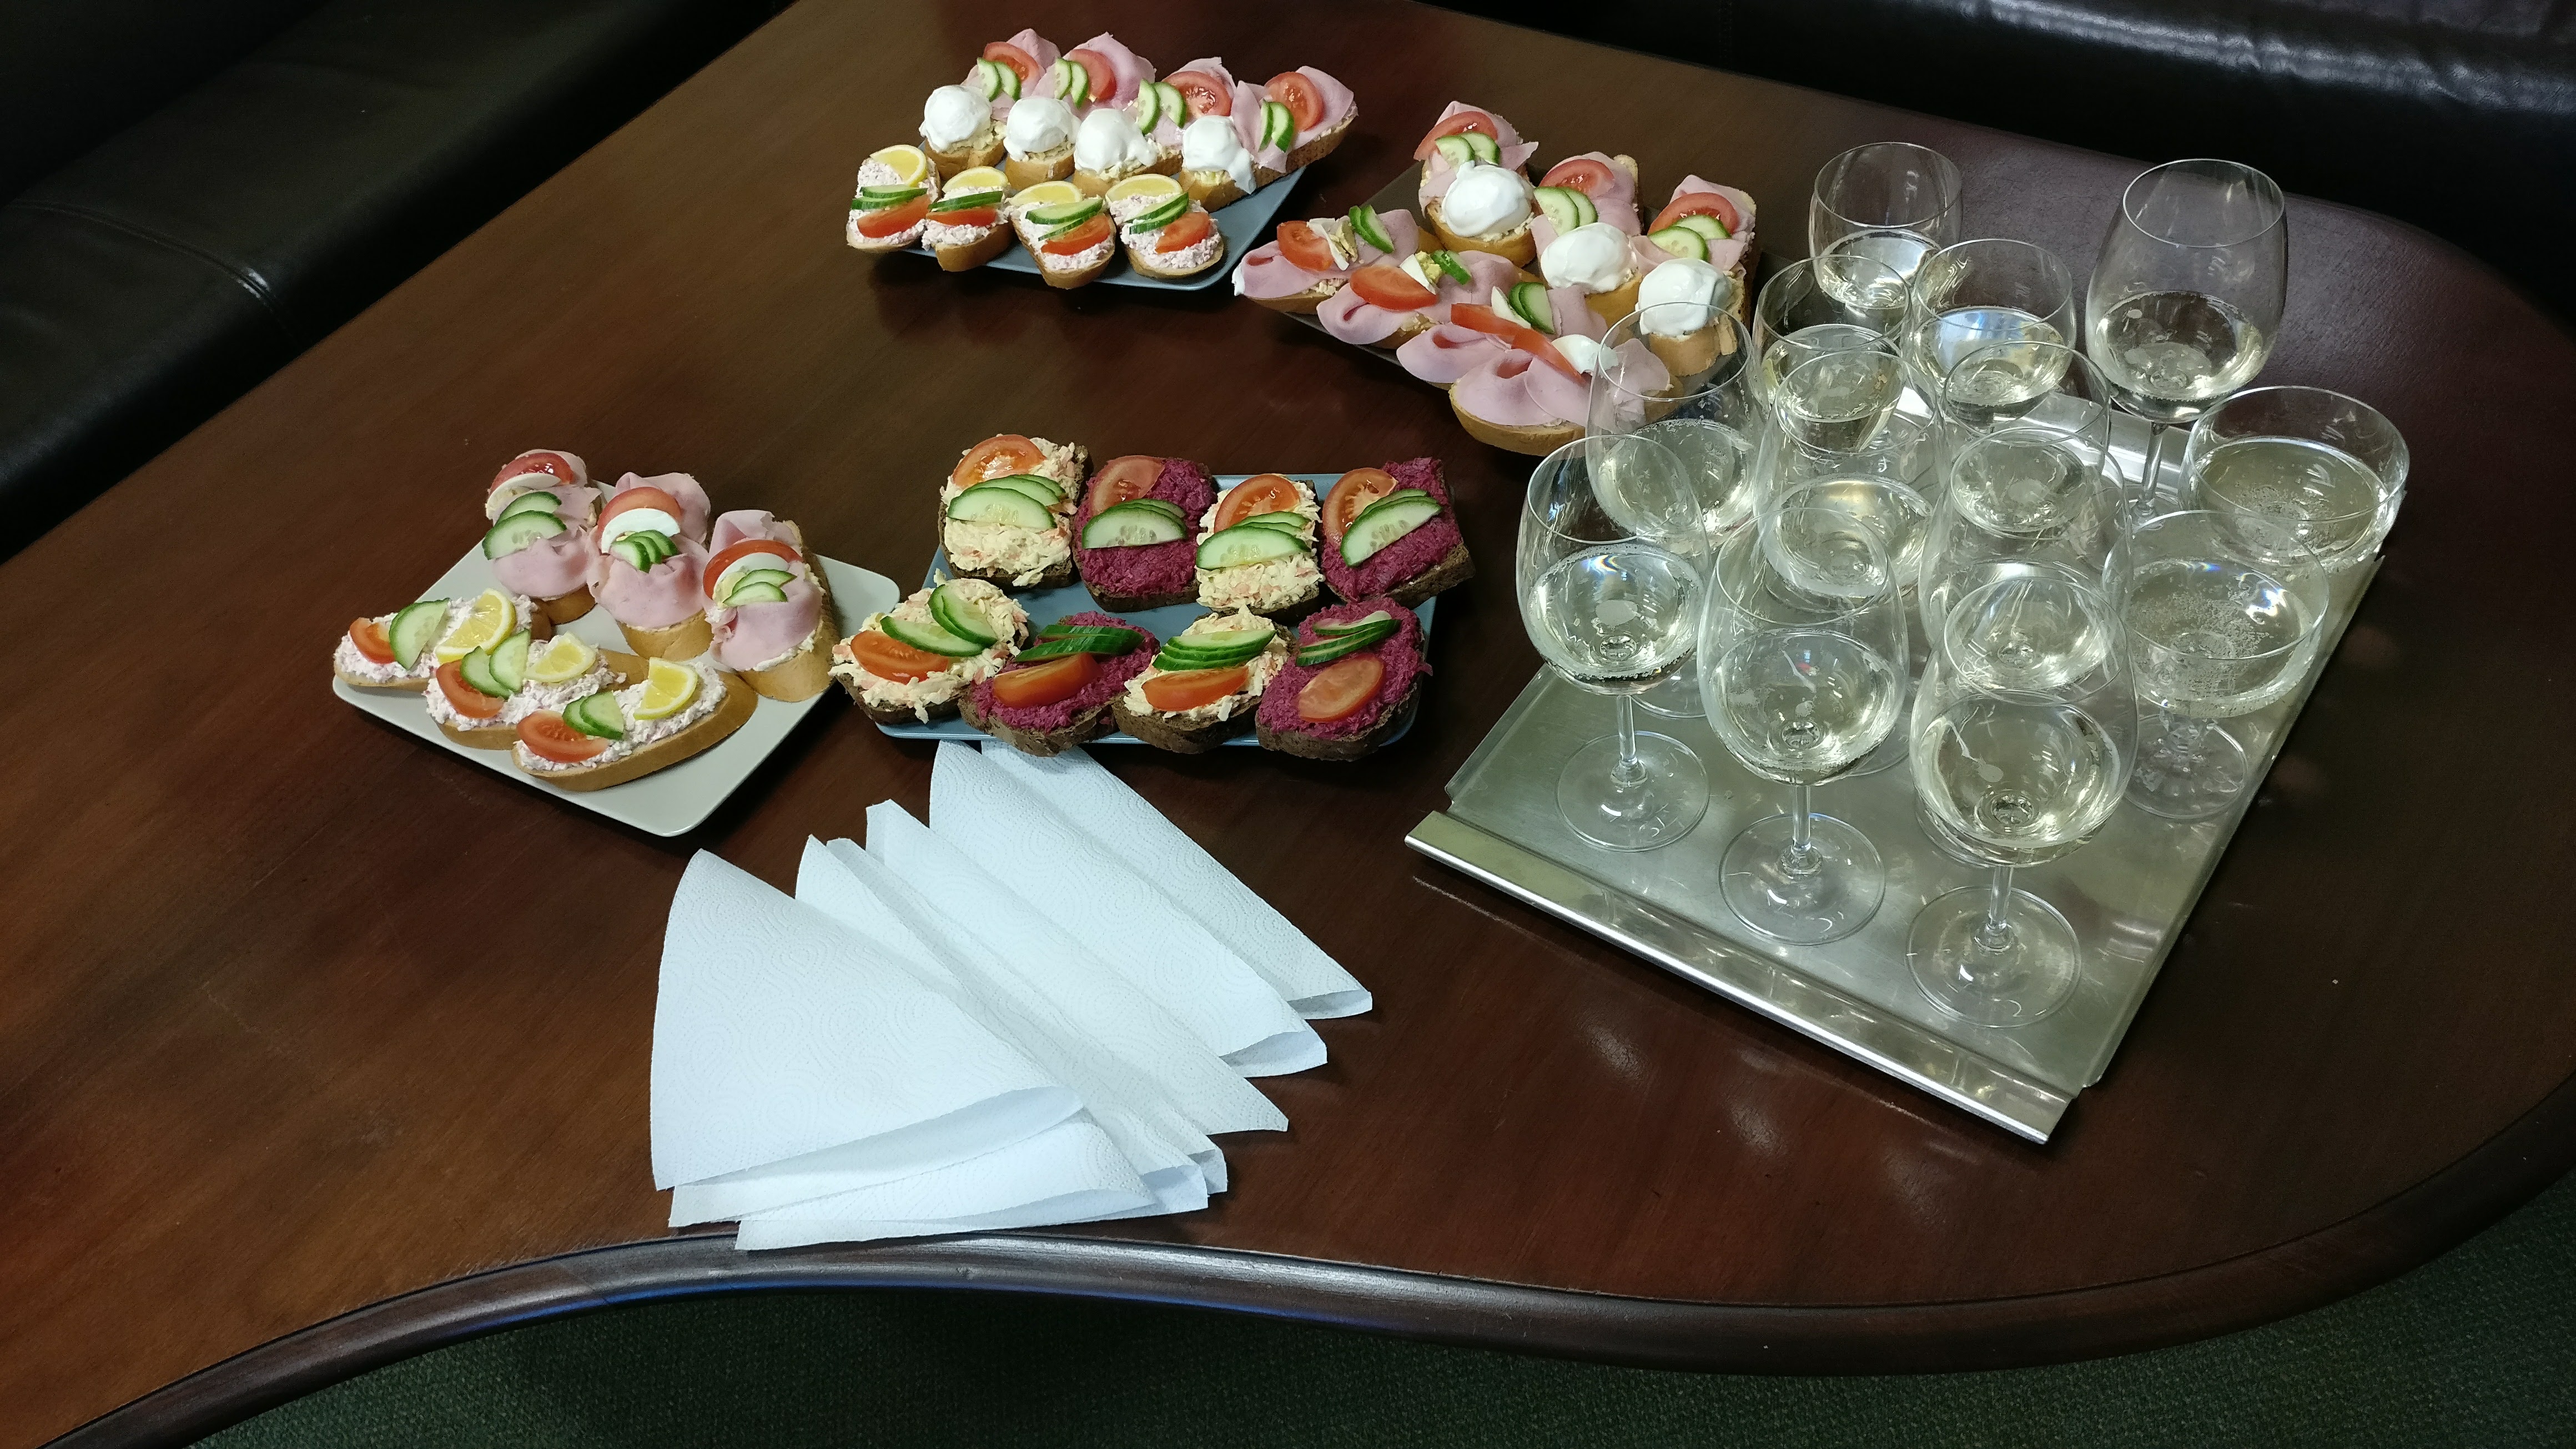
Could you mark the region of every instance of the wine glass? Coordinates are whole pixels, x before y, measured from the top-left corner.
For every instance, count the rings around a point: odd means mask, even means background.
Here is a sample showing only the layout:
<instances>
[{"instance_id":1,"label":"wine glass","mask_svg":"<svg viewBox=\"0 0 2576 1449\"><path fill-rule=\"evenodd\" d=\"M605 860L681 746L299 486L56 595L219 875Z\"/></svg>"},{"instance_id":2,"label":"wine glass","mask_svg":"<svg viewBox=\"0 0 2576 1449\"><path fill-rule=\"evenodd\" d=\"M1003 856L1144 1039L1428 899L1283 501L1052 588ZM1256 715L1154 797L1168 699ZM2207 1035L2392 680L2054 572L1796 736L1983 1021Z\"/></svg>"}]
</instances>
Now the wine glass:
<instances>
[{"instance_id":1,"label":"wine glass","mask_svg":"<svg viewBox=\"0 0 2576 1449\"><path fill-rule=\"evenodd\" d=\"M1772 393L1771 417L1776 430L1790 440L1810 448L1842 453L1863 448L1897 412L1906 392L1905 369L1892 347L1884 345L1856 346L1818 353L1784 371Z\"/></svg>"},{"instance_id":2,"label":"wine glass","mask_svg":"<svg viewBox=\"0 0 2576 1449\"><path fill-rule=\"evenodd\" d=\"M1756 489L1751 468L1763 410L1753 393L1754 354L1748 329L1725 310L1668 302L1649 306L1613 324L1603 336L1590 387L1588 435L1649 437L1679 459L1696 496L1697 525L1672 539L1674 550L1702 563L1719 540L1751 517ZM1686 718L1700 714L1700 691L1685 669L1637 695L1637 702L1657 714Z\"/></svg>"},{"instance_id":3,"label":"wine glass","mask_svg":"<svg viewBox=\"0 0 2576 1449\"><path fill-rule=\"evenodd\" d=\"M1917 592L1926 638L1937 647L1939 630L1967 596L1999 583L2050 576L2069 580L2094 594L2115 595L2125 582L2127 517L2120 487L2100 461L2066 434L2035 428L2006 428L1976 439L1964 447L1948 469L1925 532ZM1979 647L1989 667L2028 669L2035 687L2051 673L2081 673L2104 646L2102 630L2117 619L2065 606L2082 600L2058 590L2023 589L1988 601L2016 605L1994 615Z\"/></svg>"},{"instance_id":4,"label":"wine glass","mask_svg":"<svg viewBox=\"0 0 2576 1449\"><path fill-rule=\"evenodd\" d=\"M1968 353L2000 343L2064 343L2075 334L2076 316L2071 278L2063 262L2038 245L2008 239L1981 238L1945 247L1922 260L1910 283L1907 316L1900 333L1900 350L1919 390L1929 398Z\"/></svg>"},{"instance_id":5,"label":"wine glass","mask_svg":"<svg viewBox=\"0 0 2576 1449\"><path fill-rule=\"evenodd\" d=\"M1541 654L1577 687L1614 697L1618 729L1576 751L1558 777L1560 813L1576 835L1608 849L1646 849L1679 839L1697 824L1708 803L1705 771L1694 753L1676 739L1635 729L1634 695L1679 671L1691 658L1701 593L1700 573L1677 545L1696 535L1702 508L1682 460L1652 438L1632 434L1579 438L1545 457L1530 477L1519 533L1515 577L1525 626Z\"/></svg>"},{"instance_id":6,"label":"wine glass","mask_svg":"<svg viewBox=\"0 0 2576 1449\"><path fill-rule=\"evenodd\" d=\"M2166 163L2138 175L2127 187L2103 241L2086 293L2086 343L2121 408L2149 422L2149 439L2141 490L2142 506L2152 509L2166 426L2190 421L2255 378L2268 358L2284 312L2288 254L2286 208L2280 188L2260 170L2225 160L2195 159Z\"/></svg>"},{"instance_id":7,"label":"wine glass","mask_svg":"<svg viewBox=\"0 0 2576 1449\"><path fill-rule=\"evenodd\" d=\"M1862 145L1836 156L1819 170L1812 190L1809 218L1809 255L1822 258L1831 248L1886 264L1902 278L1911 278L1922 258L1959 240L1961 183L1960 168L1940 153L1912 143L1882 142Z\"/></svg>"},{"instance_id":8,"label":"wine glass","mask_svg":"<svg viewBox=\"0 0 2576 1449\"><path fill-rule=\"evenodd\" d=\"M1754 376L1756 397L1767 405L1781 375L1819 353L1851 347L1892 348L1889 338L1904 316L1904 279L1881 261L1854 254L1833 254L1796 262L1780 268L1761 289L1754 310L1752 336L1758 362Z\"/></svg>"},{"instance_id":9,"label":"wine glass","mask_svg":"<svg viewBox=\"0 0 2576 1449\"><path fill-rule=\"evenodd\" d=\"M2062 434L2069 452L2096 467L2108 465L2113 411L2108 385L2096 367L2068 342L2017 341L1991 344L1964 353L1929 399L1945 475L1971 440L2003 429L2038 430Z\"/></svg>"},{"instance_id":10,"label":"wine glass","mask_svg":"<svg viewBox=\"0 0 2576 1449\"><path fill-rule=\"evenodd\" d=\"M2137 524L2129 537L2130 573L2124 615L2138 696L2160 712L2142 722L2130 795L2143 809L2172 819L2201 819L2227 808L2251 781L2250 752L2217 721L2248 715L2280 699L2300 682L2316 655L2329 602L2328 575L2312 553L2272 520L2198 510L2168 513Z\"/></svg>"},{"instance_id":11,"label":"wine glass","mask_svg":"<svg viewBox=\"0 0 2576 1449\"><path fill-rule=\"evenodd\" d=\"M2402 503L2410 452L2394 426L2381 413L2351 398L2322 389L2285 386L2243 390L2202 415L2191 428L2183 459L2187 507L2274 520L2317 556L2329 574L2345 573L2374 555Z\"/></svg>"},{"instance_id":12,"label":"wine glass","mask_svg":"<svg viewBox=\"0 0 2576 1449\"><path fill-rule=\"evenodd\" d=\"M1809 808L1813 785L1846 772L1896 725L1905 695L1907 632L1897 576L1873 526L1839 509L1794 507L1773 512L1721 543L1713 562L1699 634L1703 704L1711 730L1750 772L1791 786L1790 809L1747 826L1728 846L1721 865L1721 892L1729 905L1754 931L1791 944L1816 944L1849 936L1874 916L1885 891L1885 873L1876 849L1859 829Z\"/></svg>"}]
</instances>

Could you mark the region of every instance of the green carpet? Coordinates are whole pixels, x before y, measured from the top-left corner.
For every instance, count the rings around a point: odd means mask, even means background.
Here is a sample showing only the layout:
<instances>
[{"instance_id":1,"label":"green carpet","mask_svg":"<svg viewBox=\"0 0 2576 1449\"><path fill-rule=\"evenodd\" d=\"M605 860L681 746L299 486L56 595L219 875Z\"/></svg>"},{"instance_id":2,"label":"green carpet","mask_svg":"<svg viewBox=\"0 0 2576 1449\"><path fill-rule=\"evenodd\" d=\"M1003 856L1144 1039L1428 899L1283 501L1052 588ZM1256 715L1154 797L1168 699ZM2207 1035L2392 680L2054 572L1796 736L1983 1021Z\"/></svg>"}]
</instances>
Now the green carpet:
<instances>
[{"instance_id":1,"label":"green carpet","mask_svg":"<svg viewBox=\"0 0 2576 1449\"><path fill-rule=\"evenodd\" d=\"M736 1295L652 1304L518 1329L437 1351L314 1394L203 1442L218 1449L534 1446L862 1446L1123 1445L1407 1449L1437 1446L2239 1446L2504 1446L2576 1444L2576 1177L2568 1178L2489 1232L2400 1280L2297 1318L2218 1339L2088 1364L1974 1374L1836 1379L1705 1375L1613 1368L1411 1343L1356 1333L1202 1311L967 1292Z\"/></svg>"}]
</instances>

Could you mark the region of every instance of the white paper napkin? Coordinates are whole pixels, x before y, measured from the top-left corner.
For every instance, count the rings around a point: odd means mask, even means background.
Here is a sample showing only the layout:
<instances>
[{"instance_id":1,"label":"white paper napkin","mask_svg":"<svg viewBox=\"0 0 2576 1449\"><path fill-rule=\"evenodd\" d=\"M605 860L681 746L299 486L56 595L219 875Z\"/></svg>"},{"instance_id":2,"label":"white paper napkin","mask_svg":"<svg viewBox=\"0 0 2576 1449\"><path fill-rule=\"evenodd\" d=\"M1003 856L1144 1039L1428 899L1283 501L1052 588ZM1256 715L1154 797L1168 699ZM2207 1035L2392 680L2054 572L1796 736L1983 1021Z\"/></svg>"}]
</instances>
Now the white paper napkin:
<instances>
[{"instance_id":1,"label":"white paper napkin","mask_svg":"<svg viewBox=\"0 0 2576 1449\"><path fill-rule=\"evenodd\" d=\"M1155 1211L1155 1203L1108 1135L1086 1117L1077 1116L985 1159L974 1159L907 1179L888 1182L745 1217L737 1232L736 1247L749 1250L1081 1221ZM1032 1184L1046 1185L1040 1196L1029 1196Z\"/></svg>"},{"instance_id":2,"label":"white paper napkin","mask_svg":"<svg viewBox=\"0 0 2576 1449\"><path fill-rule=\"evenodd\" d=\"M1118 849L1094 841L1021 781L964 743L944 742L938 747L931 791L930 827L973 859L1045 862L1031 901L1068 934L1189 1027L1200 1040L1248 1076L1298 1072L1325 1062L1323 1041L1249 964L1125 863Z\"/></svg>"},{"instance_id":3,"label":"white paper napkin","mask_svg":"<svg viewBox=\"0 0 2576 1449\"><path fill-rule=\"evenodd\" d=\"M1082 1107L1078 1096L845 927L703 851L687 867L672 904L662 959L651 1062L650 1133L656 1186L671 1187L810 1157L838 1171L919 1173L983 1156L1062 1122Z\"/></svg>"},{"instance_id":4,"label":"white paper napkin","mask_svg":"<svg viewBox=\"0 0 2576 1449\"><path fill-rule=\"evenodd\" d=\"M996 743L981 757L1023 784L1081 830L1102 850L1116 854L1265 978L1301 1016L1318 1019L1353 1015L1371 1010L1371 994L1345 970L1164 815L1078 748L1051 758L1037 758Z\"/></svg>"}]
</instances>

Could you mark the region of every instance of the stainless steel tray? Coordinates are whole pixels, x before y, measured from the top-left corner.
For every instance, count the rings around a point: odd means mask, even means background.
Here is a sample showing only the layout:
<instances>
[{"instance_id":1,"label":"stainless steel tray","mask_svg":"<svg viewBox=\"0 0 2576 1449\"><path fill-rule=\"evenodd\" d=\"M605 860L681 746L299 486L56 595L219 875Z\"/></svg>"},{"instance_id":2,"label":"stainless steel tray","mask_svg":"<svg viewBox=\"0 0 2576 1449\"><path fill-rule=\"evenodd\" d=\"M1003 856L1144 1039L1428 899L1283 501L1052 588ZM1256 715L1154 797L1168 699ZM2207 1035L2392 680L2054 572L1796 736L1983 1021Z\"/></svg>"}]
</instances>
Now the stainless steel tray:
<instances>
[{"instance_id":1,"label":"stainless steel tray","mask_svg":"<svg viewBox=\"0 0 2576 1449\"><path fill-rule=\"evenodd\" d=\"M2316 664L2286 699L2228 726L2259 764L2254 783L2227 813L2204 822L2170 822L2125 803L2090 844L2052 864L2020 871L2016 880L2063 911L2083 939L2087 963L2075 996L2053 1015L2022 1029L1979 1028L1942 1013L1917 990L1905 957L1907 927L1925 900L1988 875L1943 855L1923 833L1907 767L1818 787L1813 808L1863 829L1884 856L1888 892L1873 920L1855 936L1820 947L1784 947L1747 929L1716 892L1720 856L1742 826L1785 807L1788 789L1743 772L1703 722L1640 713L1641 727L1688 743L1708 769L1712 804L1699 825L1679 843L1644 852L1607 852L1577 838L1560 819L1553 792L1560 765L1580 745L1613 729L1613 703L1543 669L1449 782L1450 810L1429 815L1406 838L1414 849L2034 1142L2046 1142L2077 1092L2099 1080L2377 569L2376 559L2338 581ZM2136 477L2143 427L2121 438L2127 476Z\"/></svg>"}]
</instances>

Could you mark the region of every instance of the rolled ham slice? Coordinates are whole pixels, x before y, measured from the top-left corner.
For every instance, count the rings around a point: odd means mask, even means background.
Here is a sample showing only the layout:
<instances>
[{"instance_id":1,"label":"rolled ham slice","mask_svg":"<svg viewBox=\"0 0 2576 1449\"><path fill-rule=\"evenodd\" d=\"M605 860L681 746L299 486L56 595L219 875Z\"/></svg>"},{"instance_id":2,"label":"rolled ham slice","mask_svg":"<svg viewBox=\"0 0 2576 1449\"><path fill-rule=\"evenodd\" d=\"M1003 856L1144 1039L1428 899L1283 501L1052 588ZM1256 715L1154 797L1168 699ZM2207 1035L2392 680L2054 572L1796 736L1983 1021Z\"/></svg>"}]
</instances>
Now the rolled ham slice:
<instances>
[{"instance_id":1,"label":"rolled ham slice","mask_svg":"<svg viewBox=\"0 0 2576 1449\"><path fill-rule=\"evenodd\" d=\"M1472 279L1464 285L1444 277L1435 289L1435 301L1418 311L1436 324L1447 323L1451 307L1459 303L1490 304L1493 291L1522 280L1521 270L1508 260L1490 253L1465 252L1455 254ZM1338 338L1362 345L1375 345L1392 336L1413 312L1382 308L1366 301L1355 289L1346 288L1324 301L1315 314L1327 332Z\"/></svg>"},{"instance_id":2,"label":"rolled ham slice","mask_svg":"<svg viewBox=\"0 0 2576 1449\"><path fill-rule=\"evenodd\" d=\"M705 546L694 538L676 539L677 551L648 573L640 572L612 553L592 552L590 582L597 600L619 624L651 629L672 627L704 611L703 570L708 555Z\"/></svg>"},{"instance_id":3,"label":"rolled ham slice","mask_svg":"<svg viewBox=\"0 0 2576 1449\"><path fill-rule=\"evenodd\" d=\"M705 540L710 525L712 509L708 496L691 474L675 473L643 477L629 471L609 488L603 502L610 501L629 489L640 487L655 487L667 492L682 505L682 533L690 539Z\"/></svg>"},{"instance_id":4,"label":"rolled ham slice","mask_svg":"<svg viewBox=\"0 0 2576 1449\"><path fill-rule=\"evenodd\" d=\"M1238 84L1220 58L1210 57L1191 61L1161 78L1168 81L1185 74L1194 72L1210 77L1230 98ZM1157 123L1150 135L1157 145L1167 151L1177 152L1182 145L1181 134L1184 123L1173 118L1158 116Z\"/></svg>"},{"instance_id":5,"label":"rolled ham slice","mask_svg":"<svg viewBox=\"0 0 2576 1449\"><path fill-rule=\"evenodd\" d=\"M1526 352L1510 349L1479 364L1461 376L1451 391L1454 405L1473 416L1498 425L1520 427L1583 424L1588 416L1588 386L1580 375L1572 377Z\"/></svg>"},{"instance_id":6,"label":"rolled ham slice","mask_svg":"<svg viewBox=\"0 0 2576 1449\"><path fill-rule=\"evenodd\" d=\"M753 603L734 608L716 605L706 608L711 628L714 654L720 666L739 672L770 666L792 654L815 634L821 616L822 596L809 580L800 576L783 587L785 601Z\"/></svg>"},{"instance_id":7,"label":"rolled ham slice","mask_svg":"<svg viewBox=\"0 0 2576 1449\"><path fill-rule=\"evenodd\" d=\"M1513 169L1524 169L1529 159L1537 150L1536 144L1522 141L1515 127L1505 118L1490 109L1453 101L1447 105L1435 120L1436 125L1463 111L1478 110L1496 122L1499 165ZM1423 162L1423 174L1420 186L1420 198L1425 202L1444 196L1455 176L1455 168L1436 152Z\"/></svg>"},{"instance_id":8,"label":"rolled ham slice","mask_svg":"<svg viewBox=\"0 0 2576 1449\"><path fill-rule=\"evenodd\" d=\"M1410 375L1443 388L1457 382L1469 371L1512 349L1498 337L1453 324L1440 324L1406 341L1396 351L1397 360Z\"/></svg>"},{"instance_id":9,"label":"rolled ham slice","mask_svg":"<svg viewBox=\"0 0 2576 1449\"><path fill-rule=\"evenodd\" d=\"M1640 234L1642 228L1638 213L1635 179L1608 154L1595 151L1566 159L1596 161L1609 170L1611 179L1600 192L1586 192L1599 214L1599 220L1613 224L1630 235Z\"/></svg>"},{"instance_id":10,"label":"rolled ham slice","mask_svg":"<svg viewBox=\"0 0 2576 1449\"><path fill-rule=\"evenodd\" d=\"M1090 106L1106 105L1123 108L1132 103L1145 83L1155 79L1156 73L1151 63L1136 54L1111 34L1104 32L1074 48L1097 52L1109 60L1116 78L1116 91L1109 97L1092 96Z\"/></svg>"},{"instance_id":11,"label":"rolled ham slice","mask_svg":"<svg viewBox=\"0 0 2576 1449\"><path fill-rule=\"evenodd\" d=\"M1038 77L1041 81L1060 57L1060 52L1055 45L1036 34L1033 29L1025 28L1003 42L1028 54L1037 63ZM993 118L997 121L1005 120L1013 101L1010 96L996 96L991 104ZM972 68L962 83L973 89L980 89L979 78Z\"/></svg>"},{"instance_id":12,"label":"rolled ham slice","mask_svg":"<svg viewBox=\"0 0 2576 1449\"><path fill-rule=\"evenodd\" d=\"M1234 86L1232 111L1230 117L1240 142L1251 155L1256 167L1275 175L1287 171L1287 149L1276 145L1264 145L1261 139L1261 108L1266 98L1263 88L1239 80Z\"/></svg>"},{"instance_id":13,"label":"rolled ham slice","mask_svg":"<svg viewBox=\"0 0 2576 1449\"><path fill-rule=\"evenodd\" d=\"M1329 74L1310 66L1300 66L1296 72L1314 82L1325 103L1324 114L1312 129L1302 128L1297 132L1296 141L1300 143L1313 136L1327 132L1348 121L1356 110L1355 97L1349 89Z\"/></svg>"}]
</instances>

